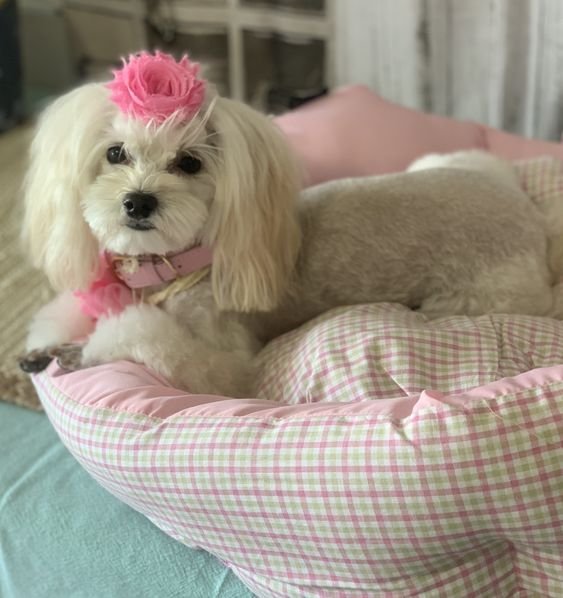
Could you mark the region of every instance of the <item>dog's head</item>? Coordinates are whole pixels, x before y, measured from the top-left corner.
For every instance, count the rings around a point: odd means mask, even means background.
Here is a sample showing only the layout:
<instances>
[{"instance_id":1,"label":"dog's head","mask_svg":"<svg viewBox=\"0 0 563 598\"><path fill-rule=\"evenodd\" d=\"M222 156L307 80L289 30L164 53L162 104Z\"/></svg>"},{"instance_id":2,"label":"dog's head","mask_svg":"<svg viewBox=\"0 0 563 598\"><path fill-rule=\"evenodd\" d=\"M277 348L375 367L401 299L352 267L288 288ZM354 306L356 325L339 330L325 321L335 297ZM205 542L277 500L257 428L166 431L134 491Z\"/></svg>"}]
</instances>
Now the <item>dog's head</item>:
<instances>
[{"instance_id":1,"label":"dog's head","mask_svg":"<svg viewBox=\"0 0 563 598\"><path fill-rule=\"evenodd\" d=\"M208 85L199 108L186 120L177 110L164 119L140 119L118 108L105 84L87 84L56 100L41 116L31 151L31 162L26 181L24 235L35 265L43 269L56 289L79 288L89 284L96 272L100 250L127 255L155 254L164 255L202 243L213 248L212 282L219 307L244 311L274 308L290 277L299 247L299 229L294 205L301 181L291 152L272 121L241 103L217 96Z\"/></svg>"}]
</instances>

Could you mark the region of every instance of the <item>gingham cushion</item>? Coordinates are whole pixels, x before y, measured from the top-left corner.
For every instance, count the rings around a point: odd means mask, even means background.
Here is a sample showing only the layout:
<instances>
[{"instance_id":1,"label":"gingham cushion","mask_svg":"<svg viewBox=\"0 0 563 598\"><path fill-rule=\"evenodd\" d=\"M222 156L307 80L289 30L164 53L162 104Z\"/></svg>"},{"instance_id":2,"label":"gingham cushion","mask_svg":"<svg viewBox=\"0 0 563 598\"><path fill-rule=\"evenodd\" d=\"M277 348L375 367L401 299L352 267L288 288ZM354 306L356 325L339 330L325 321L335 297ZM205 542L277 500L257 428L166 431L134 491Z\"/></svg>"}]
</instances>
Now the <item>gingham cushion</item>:
<instances>
[{"instance_id":1,"label":"gingham cushion","mask_svg":"<svg viewBox=\"0 0 563 598\"><path fill-rule=\"evenodd\" d=\"M432 324L399 306L383 305L340 309L275 342L264 355L264 390L271 400L232 400L194 396L187 405L178 392L168 389L168 401L177 401L177 413L151 417L124 403L124 387L147 403L163 392L159 380L123 362L112 367L126 378L107 391L101 406L90 399L83 380L53 369L35 379L46 411L70 451L98 482L179 541L206 549L227 563L258 596L505 596L563 596L563 444L563 367L555 366L494 383L504 375L563 362L563 324L546 319L518 317L449 318ZM90 387L107 376L108 365L89 370Z\"/></svg>"},{"instance_id":2,"label":"gingham cushion","mask_svg":"<svg viewBox=\"0 0 563 598\"><path fill-rule=\"evenodd\" d=\"M263 370L259 399L238 400L188 394L169 387L163 379L137 364L121 362L66 374L53 365L34 380L50 420L73 455L102 486L142 513L173 538L216 554L259 596L442 596L447 597L562 596L563 586L563 322L523 316L453 317L432 322L398 305L382 304L338 309L273 342L262 354ZM541 195L547 188L546 161L521 166L531 194Z\"/></svg>"}]
</instances>

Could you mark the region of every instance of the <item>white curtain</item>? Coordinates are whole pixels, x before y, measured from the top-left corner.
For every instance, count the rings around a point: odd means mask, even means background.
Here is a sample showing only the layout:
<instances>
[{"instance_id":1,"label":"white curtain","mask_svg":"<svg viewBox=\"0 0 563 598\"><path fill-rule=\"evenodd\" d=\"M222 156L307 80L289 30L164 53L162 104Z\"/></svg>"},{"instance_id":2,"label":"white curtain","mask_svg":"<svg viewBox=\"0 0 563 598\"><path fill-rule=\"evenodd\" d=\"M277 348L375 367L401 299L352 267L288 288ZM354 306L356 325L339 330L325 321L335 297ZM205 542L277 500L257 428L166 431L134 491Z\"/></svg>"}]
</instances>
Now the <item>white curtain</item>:
<instances>
[{"instance_id":1,"label":"white curtain","mask_svg":"<svg viewBox=\"0 0 563 598\"><path fill-rule=\"evenodd\" d=\"M340 84L358 82L365 83L385 97L411 107L480 122L521 134L549 139L560 139L563 128L563 0L335 0L336 49L335 53L336 81Z\"/></svg>"}]
</instances>

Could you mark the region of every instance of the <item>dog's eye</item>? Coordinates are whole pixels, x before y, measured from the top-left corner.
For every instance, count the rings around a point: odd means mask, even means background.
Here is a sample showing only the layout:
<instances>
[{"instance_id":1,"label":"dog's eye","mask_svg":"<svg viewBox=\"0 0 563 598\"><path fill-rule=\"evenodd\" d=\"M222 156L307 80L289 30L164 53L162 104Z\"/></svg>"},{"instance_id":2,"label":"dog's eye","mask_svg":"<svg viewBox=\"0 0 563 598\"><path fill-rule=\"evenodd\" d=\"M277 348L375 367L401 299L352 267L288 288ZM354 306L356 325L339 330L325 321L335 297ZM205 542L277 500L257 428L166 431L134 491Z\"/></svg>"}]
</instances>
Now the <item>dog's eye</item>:
<instances>
[{"instance_id":1,"label":"dog's eye","mask_svg":"<svg viewBox=\"0 0 563 598\"><path fill-rule=\"evenodd\" d=\"M177 168L178 168L187 174L196 174L201 170L202 166L202 162L197 158L188 154L184 154L177 160L176 164Z\"/></svg>"},{"instance_id":2,"label":"dog's eye","mask_svg":"<svg viewBox=\"0 0 563 598\"><path fill-rule=\"evenodd\" d=\"M118 145L112 146L107 150L106 157L110 164L117 164L125 162L127 160L127 156L122 144Z\"/></svg>"}]
</instances>

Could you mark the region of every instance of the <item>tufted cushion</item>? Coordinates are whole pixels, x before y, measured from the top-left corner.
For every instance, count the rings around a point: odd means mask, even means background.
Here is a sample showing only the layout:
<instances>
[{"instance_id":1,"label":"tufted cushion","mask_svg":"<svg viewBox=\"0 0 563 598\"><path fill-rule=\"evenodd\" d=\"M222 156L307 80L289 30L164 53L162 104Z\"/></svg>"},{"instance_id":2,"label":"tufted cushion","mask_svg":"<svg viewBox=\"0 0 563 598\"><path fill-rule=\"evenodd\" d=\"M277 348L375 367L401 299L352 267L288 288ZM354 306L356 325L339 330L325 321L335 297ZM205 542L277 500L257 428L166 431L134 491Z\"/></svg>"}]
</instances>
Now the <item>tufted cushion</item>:
<instances>
[{"instance_id":1,"label":"tufted cushion","mask_svg":"<svg viewBox=\"0 0 563 598\"><path fill-rule=\"evenodd\" d=\"M524 595L560 596L563 589L563 503L562 499L563 371L563 357L563 323L530 317L447 318L433 323L397 305L375 305L338 309L275 341L265 352L262 399L239 400L182 394L142 367L125 361L66 375L54 366L35 381L49 418L72 454L101 485L153 521L157 526L186 545L207 549L225 562L259 596L441 595L445 596Z\"/></svg>"}]
</instances>

